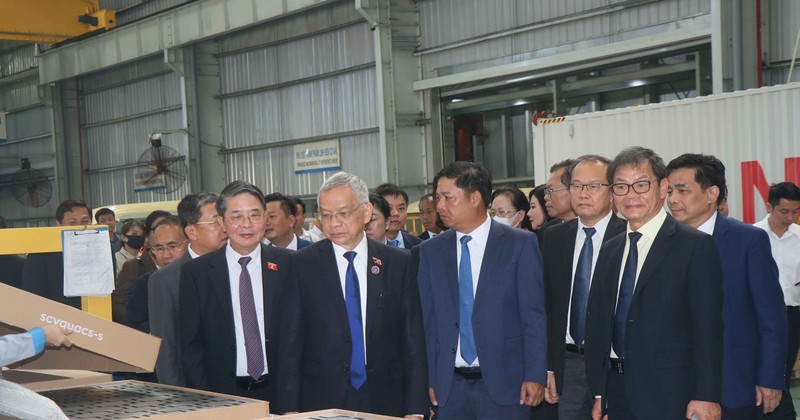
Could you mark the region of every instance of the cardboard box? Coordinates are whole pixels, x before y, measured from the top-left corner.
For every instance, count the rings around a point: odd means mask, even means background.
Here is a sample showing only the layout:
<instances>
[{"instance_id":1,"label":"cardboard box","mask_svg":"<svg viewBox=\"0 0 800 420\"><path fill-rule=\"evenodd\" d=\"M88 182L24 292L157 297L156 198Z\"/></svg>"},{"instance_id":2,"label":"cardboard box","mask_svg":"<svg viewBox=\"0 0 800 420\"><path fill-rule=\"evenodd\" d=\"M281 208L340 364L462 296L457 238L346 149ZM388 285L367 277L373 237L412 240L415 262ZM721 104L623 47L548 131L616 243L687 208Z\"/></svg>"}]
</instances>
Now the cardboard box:
<instances>
[{"instance_id":1,"label":"cardboard box","mask_svg":"<svg viewBox=\"0 0 800 420\"><path fill-rule=\"evenodd\" d=\"M277 417L281 420L288 419L322 420L326 419L335 420L353 419L366 420L391 420L402 419L402 417L393 417L347 410L339 409L327 409L329 410L324 410L287 415Z\"/></svg>"},{"instance_id":2,"label":"cardboard box","mask_svg":"<svg viewBox=\"0 0 800 420\"><path fill-rule=\"evenodd\" d=\"M69 338L73 344L72 348L48 348L38 356L10 366L17 368L23 366L27 369L60 369L135 372L152 372L155 366L160 345L160 339L116 323L111 322L68 306L41 297L0 283L0 335L22 332L29 329L47 324L54 324L72 332Z\"/></svg>"},{"instance_id":3,"label":"cardboard box","mask_svg":"<svg viewBox=\"0 0 800 420\"><path fill-rule=\"evenodd\" d=\"M58 388L38 392L42 395L53 400L70 419L93 418L109 418L118 419L141 418L214 420L261 419L270 418L268 402L235 396L159 384L127 380L76 387Z\"/></svg>"},{"instance_id":4,"label":"cardboard box","mask_svg":"<svg viewBox=\"0 0 800 420\"><path fill-rule=\"evenodd\" d=\"M113 379L111 374L90 371L70 370L37 370L17 369L9 370L3 369L3 375L4 379L21 385L33 391L38 391L60 387L77 386L108 382L112 381Z\"/></svg>"}]
</instances>

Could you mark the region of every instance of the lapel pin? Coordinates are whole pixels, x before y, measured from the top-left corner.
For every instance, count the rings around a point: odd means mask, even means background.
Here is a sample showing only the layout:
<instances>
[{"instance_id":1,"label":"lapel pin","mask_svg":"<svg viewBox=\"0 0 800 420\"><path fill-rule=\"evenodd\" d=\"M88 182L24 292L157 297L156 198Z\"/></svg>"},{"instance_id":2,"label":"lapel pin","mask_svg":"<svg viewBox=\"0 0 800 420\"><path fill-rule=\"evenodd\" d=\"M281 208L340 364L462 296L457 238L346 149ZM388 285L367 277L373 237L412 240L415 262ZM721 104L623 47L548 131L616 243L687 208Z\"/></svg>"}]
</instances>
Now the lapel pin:
<instances>
[{"instance_id":1,"label":"lapel pin","mask_svg":"<svg viewBox=\"0 0 800 420\"><path fill-rule=\"evenodd\" d=\"M374 275L378 275L380 272L380 267L377 265L373 265L371 268L371 273Z\"/></svg>"},{"instance_id":2,"label":"lapel pin","mask_svg":"<svg viewBox=\"0 0 800 420\"><path fill-rule=\"evenodd\" d=\"M379 258L373 257L372 256L373 262L374 264L378 266L382 266L382 262Z\"/></svg>"},{"instance_id":3,"label":"lapel pin","mask_svg":"<svg viewBox=\"0 0 800 420\"><path fill-rule=\"evenodd\" d=\"M276 263L270 262L267 263L267 268L272 271L278 271L278 267Z\"/></svg>"}]
</instances>

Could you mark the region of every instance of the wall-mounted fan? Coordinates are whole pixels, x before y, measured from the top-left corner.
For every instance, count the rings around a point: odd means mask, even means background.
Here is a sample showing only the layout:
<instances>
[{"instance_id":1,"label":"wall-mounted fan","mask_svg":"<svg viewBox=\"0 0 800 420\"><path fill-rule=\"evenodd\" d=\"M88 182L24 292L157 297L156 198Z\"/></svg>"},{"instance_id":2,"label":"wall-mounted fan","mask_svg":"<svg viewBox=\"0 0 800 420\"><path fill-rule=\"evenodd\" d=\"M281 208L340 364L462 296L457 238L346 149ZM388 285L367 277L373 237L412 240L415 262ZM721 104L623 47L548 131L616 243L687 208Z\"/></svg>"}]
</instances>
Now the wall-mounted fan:
<instances>
[{"instance_id":1,"label":"wall-mounted fan","mask_svg":"<svg viewBox=\"0 0 800 420\"><path fill-rule=\"evenodd\" d=\"M50 201L52 194L52 186L48 177L41 171L36 169L32 169L28 158L21 158L21 169L10 176L9 183L12 194L16 200L25 206L35 208L43 206Z\"/></svg>"},{"instance_id":2,"label":"wall-mounted fan","mask_svg":"<svg viewBox=\"0 0 800 420\"><path fill-rule=\"evenodd\" d=\"M165 194L178 190L186 180L188 170L185 157L172 148L162 144L160 133L154 133L150 138L151 146L142 153L138 160L136 174L136 186L135 191L153 191Z\"/></svg>"}]
</instances>

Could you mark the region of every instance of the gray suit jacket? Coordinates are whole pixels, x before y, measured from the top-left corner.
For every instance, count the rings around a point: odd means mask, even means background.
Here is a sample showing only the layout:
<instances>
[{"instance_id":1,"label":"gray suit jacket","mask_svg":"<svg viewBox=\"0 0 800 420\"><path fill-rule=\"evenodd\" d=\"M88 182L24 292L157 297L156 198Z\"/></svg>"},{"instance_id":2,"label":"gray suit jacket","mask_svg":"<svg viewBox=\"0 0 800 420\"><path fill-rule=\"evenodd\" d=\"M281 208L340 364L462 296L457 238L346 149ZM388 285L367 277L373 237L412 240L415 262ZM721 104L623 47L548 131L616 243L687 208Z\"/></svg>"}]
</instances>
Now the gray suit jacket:
<instances>
[{"instance_id":1,"label":"gray suit jacket","mask_svg":"<svg viewBox=\"0 0 800 420\"><path fill-rule=\"evenodd\" d=\"M185 381L178 352L178 305L180 274L183 264L193 259L187 250L184 255L167 266L153 273L150 277L148 292L150 333L162 339L160 350L156 365L156 372L159 383L178 386L185 386Z\"/></svg>"}]
</instances>

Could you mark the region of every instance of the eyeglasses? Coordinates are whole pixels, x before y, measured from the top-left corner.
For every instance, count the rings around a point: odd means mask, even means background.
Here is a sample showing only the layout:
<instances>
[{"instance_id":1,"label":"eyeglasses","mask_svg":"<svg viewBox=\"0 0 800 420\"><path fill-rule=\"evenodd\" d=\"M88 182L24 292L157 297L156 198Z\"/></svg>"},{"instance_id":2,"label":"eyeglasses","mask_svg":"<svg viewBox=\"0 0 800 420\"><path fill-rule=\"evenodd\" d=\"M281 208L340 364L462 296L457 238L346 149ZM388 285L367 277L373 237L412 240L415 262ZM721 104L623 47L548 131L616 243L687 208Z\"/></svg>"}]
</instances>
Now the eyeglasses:
<instances>
[{"instance_id":1,"label":"eyeglasses","mask_svg":"<svg viewBox=\"0 0 800 420\"><path fill-rule=\"evenodd\" d=\"M245 222L245 220L254 225L264 223L265 217L265 213L261 212L253 212L247 215L243 214L235 214L231 216L227 217L233 225L233 226L237 227L243 225Z\"/></svg>"},{"instance_id":2,"label":"eyeglasses","mask_svg":"<svg viewBox=\"0 0 800 420\"><path fill-rule=\"evenodd\" d=\"M586 188L590 194L594 194L599 192L602 188L611 186L608 184L598 183L593 183L586 184L576 183L572 183L568 186L572 192L578 193L582 192Z\"/></svg>"},{"instance_id":3,"label":"eyeglasses","mask_svg":"<svg viewBox=\"0 0 800 420\"><path fill-rule=\"evenodd\" d=\"M155 253L161 253L165 252L173 253L180 249L181 249L182 245L187 241L185 240L179 243L175 242L169 242L166 246L158 245L151 247L151 251Z\"/></svg>"},{"instance_id":4,"label":"eyeglasses","mask_svg":"<svg viewBox=\"0 0 800 420\"><path fill-rule=\"evenodd\" d=\"M543 191L545 191L545 195L550 196L555 192L567 190L570 187L564 187L562 188L547 188Z\"/></svg>"},{"instance_id":5,"label":"eyeglasses","mask_svg":"<svg viewBox=\"0 0 800 420\"><path fill-rule=\"evenodd\" d=\"M211 225L211 227L219 226L219 225L216 219L217 216L214 217L215 220L209 221L199 221L192 224L199 225Z\"/></svg>"},{"instance_id":6,"label":"eyeglasses","mask_svg":"<svg viewBox=\"0 0 800 420\"><path fill-rule=\"evenodd\" d=\"M488 212L490 216L495 217L493 216L498 215L501 217L507 217L519 211L517 210L508 209L506 210L498 210L490 209Z\"/></svg>"},{"instance_id":7,"label":"eyeglasses","mask_svg":"<svg viewBox=\"0 0 800 420\"><path fill-rule=\"evenodd\" d=\"M355 213L361 206L361 205L355 208L348 211L342 211L334 213L318 213L317 220L323 223L329 223L334 220L342 222L348 222L352 218Z\"/></svg>"},{"instance_id":8,"label":"eyeglasses","mask_svg":"<svg viewBox=\"0 0 800 420\"><path fill-rule=\"evenodd\" d=\"M628 194L630 189L639 194L643 194L648 192L652 183L657 182L654 180L644 180L642 181L638 181L632 184L620 183L615 183L611 185L612 192L618 196L624 196Z\"/></svg>"}]
</instances>

